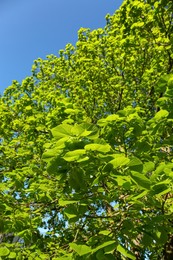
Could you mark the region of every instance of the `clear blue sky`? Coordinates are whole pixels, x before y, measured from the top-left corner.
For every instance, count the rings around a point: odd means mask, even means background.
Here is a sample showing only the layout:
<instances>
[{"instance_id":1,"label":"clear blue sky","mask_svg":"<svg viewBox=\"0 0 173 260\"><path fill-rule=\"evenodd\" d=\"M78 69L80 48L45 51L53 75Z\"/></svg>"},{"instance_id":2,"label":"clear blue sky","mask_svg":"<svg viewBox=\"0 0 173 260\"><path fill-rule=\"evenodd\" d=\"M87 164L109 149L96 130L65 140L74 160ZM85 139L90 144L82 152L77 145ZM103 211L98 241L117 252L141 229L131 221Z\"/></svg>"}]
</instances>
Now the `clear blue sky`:
<instances>
[{"instance_id":1,"label":"clear blue sky","mask_svg":"<svg viewBox=\"0 0 173 260\"><path fill-rule=\"evenodd\" d=\"M64 48L67 43L75 44L77 40L77 32L80 27L95 29L106 26L105 15L108 13L113 14L115 10L119 8L123 1L124 0L0 0L0 93L2 94L3 90L10 85L14 79L18 80L20 82L27 76L31 75L31 68L34 60L39 57L44 58L49 54L53 54L57 55L59 50Z\"/></svg>"}]
</instances>

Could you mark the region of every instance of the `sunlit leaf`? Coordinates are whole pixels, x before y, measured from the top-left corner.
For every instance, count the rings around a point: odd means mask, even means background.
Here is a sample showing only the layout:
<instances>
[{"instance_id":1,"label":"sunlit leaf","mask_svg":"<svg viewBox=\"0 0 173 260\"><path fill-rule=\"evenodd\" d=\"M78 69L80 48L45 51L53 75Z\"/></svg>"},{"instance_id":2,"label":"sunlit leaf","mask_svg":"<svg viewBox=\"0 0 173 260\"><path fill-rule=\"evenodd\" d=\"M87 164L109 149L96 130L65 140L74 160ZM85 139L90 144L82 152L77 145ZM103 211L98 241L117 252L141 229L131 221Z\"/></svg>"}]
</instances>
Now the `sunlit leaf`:
<instances>
[{"instance_id":1,"label":"sunlit leaf","mask_svg":"<svg viewBox=\"0 0 173 260\"><path fill-rule=\"evenodd\" d=\"M131 253L121 245L119 244L117 247L117 251L119 252L124 256L129 258L130 259L135 260L136 259L135 255L134 255Z\"/></svg>"},{"instance_id":2,"label":"sunlit leaf","mask_svg":"<svg viewBox=\"0 0 173 260\"><path fill-rule=\"evenodd\" d=\"M72 135L71 130L72 130L72 126L67 124L62 124L52 129L51 131L54 138L59 139L64 137L68 137Z\"/></svg>"},{"instance_id":3,"label":"sunlit leaf","mask_svg":"<svg viewBox=\"0 0 173 260\"><path fill-rule=\"evenodd\" d=\"M1 245L0 250L0 256L3 256L1 257L9 255L10 251L7 247L2 247Z\"/></svg>"},{"instance_id":4,"label":"sunlit leaf","mask_svg":"<svg viewBox=\"0 0 173 260\"><path fill-rule=\"evenodd\" d=\"M109 152L111 148L110 145L106 144L98 144L92 143L94 144L89 144L84 147L86 149L84 150L96 151L100 152L105 153Z\"/></svg>"},{"instance_id":5,"label":"sunlit leaf","mask_svg":"<svg viewBox=\"0 0 173 260\"><path fill-rule=\"evenodd\" d=\"M130 159L124 156L120 156L122 157L117 157L117 158L110 161L110 162L108 163L113 165L113 168L115 168L126 165L130 162Z\"/></svg>"},{"instance_id":6,"label":"sunlit leaf","mask_svg":"<svg viewBox=\"0 0 173 260\"><path fill-rule=\"evenodd\" d=\"M80 149L76 150L67 152L63 158L65 158L63 159L69 162L76 161L80 159L85 158L83 157L86 153L85 149ZM87 158L88 160L88 157Z\"/></svg>"},{"instance_id":7,"label":"sunlit leaf","mask_svg":"<svg viewBox=\"0 0 173 260\"><path fill-rule=\"evenodd\" d=\"M70 248L77 252L78 255L82 256L92 252L92 250L89 246L85 245L81 245L74 243L70 243L69 246L70 244Z\"/></svg>"}]
</instances>

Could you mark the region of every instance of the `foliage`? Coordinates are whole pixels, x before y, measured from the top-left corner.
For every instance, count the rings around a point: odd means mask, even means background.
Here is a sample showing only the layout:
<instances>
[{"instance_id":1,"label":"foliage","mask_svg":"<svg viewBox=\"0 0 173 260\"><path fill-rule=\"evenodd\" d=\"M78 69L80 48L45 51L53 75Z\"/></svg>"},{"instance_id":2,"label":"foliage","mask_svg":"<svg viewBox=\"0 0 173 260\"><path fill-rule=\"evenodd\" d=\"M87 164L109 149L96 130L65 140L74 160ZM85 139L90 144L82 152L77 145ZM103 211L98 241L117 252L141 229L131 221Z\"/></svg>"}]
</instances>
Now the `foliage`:
<instances>
[{"instance_id":1,"label":"foliage","mask_svg":"<svg viewBox=\"0 0 173 260\"><path fill-rule=\"evenodd\" d=\"M6 89L0 100L0 169L1 173L0 196L1 221L0 226L0 259L94 259L147 259L173 259L173 208L172 199L173 177L172 141L173 117L173 78L172 74L173 58L173 2L166 0L155 1L149 0L126 0L113 16L107 15L105 28L92 31L82 28L79 31L76 47L68 44L64 50L60 50L59 56L49 55L46 60L36 59L32 68L32 76L23 80L21 84L16 81Z\"/></svg>"}]
</instances>

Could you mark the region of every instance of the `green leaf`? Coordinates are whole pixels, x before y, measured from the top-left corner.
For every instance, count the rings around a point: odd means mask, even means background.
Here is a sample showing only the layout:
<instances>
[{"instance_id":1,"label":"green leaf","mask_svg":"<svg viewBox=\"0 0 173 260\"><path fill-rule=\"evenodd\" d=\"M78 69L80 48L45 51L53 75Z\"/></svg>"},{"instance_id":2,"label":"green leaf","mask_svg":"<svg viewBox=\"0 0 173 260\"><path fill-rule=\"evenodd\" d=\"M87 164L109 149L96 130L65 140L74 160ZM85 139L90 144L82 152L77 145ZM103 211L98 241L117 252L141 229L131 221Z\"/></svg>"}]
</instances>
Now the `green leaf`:
<instances>
[{"instance_id":1,"label":"green leaf","mask_svg":"<svg viewBox=\"0 0 173 260\"><path fill-rule=\"evenodd\" d=\"M75 125L72 127L71 132L74 136L78 136L78 137L82 135L83 132L84 134L85 130L81 125L76 125L78 124ZM86 135L87 137L87 132ZM89 133L88 134L89 136Z\"/></svg>"},{"instance_id":2,"label":"green leaf","mask_svg":"<svg viewBox=\"0 0 173 260\"><path fill-rule=\"evenodd\" d=\"M59 125L56 127L52 129L51 130L52 134L55 139L58 139L66 137L70 137L72 135L71 131L73 127L73 126L66 124L62 124L60 125Z\"/></svg>"},{"instance_id":3,"label":"green leaf","mask_svg":"<svg viewBox=\"0 0 173 260\"><path fill-rule=\"evenodd\" d=\"M72 254L66 254L65 256L59 257L53 257L52 260L72 260L73 258L72 259Z\"/></svg>"},{"instance_id":4,"label":"green leaf","mask_svg":"<svg viewBox=\"0 0 173 260\"><path fill-rule=\"evenodd\" d=\"M69 220L74 219L76 219L77 215L77 210L75 206L72 205L74 204L70 204L70 206L69 204L67 208L65 208L64 213L68 218Z\"/></svg>"},{"instance_id":5,"label":"green leaf","mask_svg":"<svg viewBox=\"0 0 173 260\"><path fill-rule=\"evenodd\" d=\"M110 161L109 164L113 165L113 167L114 169L118 167L120 167L126 165L130 162L130 159L124 156L121 156L117 157L117 158Z\"/></svg>"},{"instance_id":6,"label":"green leaf","mask_svg":"<svg viewBox=\"0 0 173 260\"><path fill-rule=\"evenodd\" d=\"M98 233L106 236L108 236L111 232L107 230L103 230Z\"/></svg>"},{"instance_id":7,"label":"green leaf","mask_svg":"<svg viewBox=\"0 0 173 260\"><path fill-rule=\"evenodd\" d=\"M160 110L160 111L156 113L154 118L155 120L159 120L165 118L169 115L169 112L166 110Z\"/></svg>"},{"instance_id":8,"label":"green leaf","mask_svg":"<svg viewBox=\"0 0 173 260\"><path fill-rule=\"evenodd\" d=\"M161 244L164 245L168 240L168 235L165 229L165 227L163 227L159 226L158 229L154 230L153 234L154 236L155 241L156 239L157 244Z\"/></svg>"},{"instance_id":9,"label":"green leaf","mask_svg":"<svg viewBox=\"0 0 173 260\"><path fill-rule=\"evenodd\" d=\"M14 252L10 252L10 254L8 256L9 259L16 259L16 253Z\"/></svg>"},{"instance_id":10,"label":"green leaf","mask_svg":"<svg viewBox=\"0 0 173 260\"><path fill-rule=\"evenodd\" d=\"M97 151L98 152L106 153L110 151L111 147L109 144L97 144L94 143L92 144L85 145L85 150Z\"/></svg>"},{"instance_id":11,"label":"green leaf","mask_svg":"<svg viewBox=\"0 0 173 260\"><path fill-rule=\"evenodd\" d=\"M48 161L52 158L57 156L57 155L61 153L61 150L59 148L55 147L56 148L50 149L43 154L42 158L44 161Z\"/></svg>"},{"instance_id":12,"label":"green leaf","mask_svg":"<svg viewBox=\"0 0 173 260\"><path fill-rule=\"evenodd\" d=\"M71 204L77 203L78 201L73 200L69 201L71 200L66 201L68 200L64 200L60 198L58 202L60 206L65 206Z\"/></svg>"},{"instance_id":13,"label":"green leaf","mask_svg":"<svg viewBox=\"0 0 173 260\"><path fill-rule=\"evenodd\" d=\"M132 171L131 172L131 176L134 181L140 186L146 189L150 189L150 180L143 174L138 172Z\"/></svg>"},{"instance_id":14,"label":"green leaf","mask_svg":"<svg viewBox=\"0 0 173 260\"><path fill-rule=\"evenodd\" d=\"M83 159L85 154L86 154L86 153L85 149L78 149L76 150L67 152L63 158L65 160L69 162L76 161L80 160L78 159ZM84 158L87 160L90 158L86 157Z\"/></svg>"},{"instance_id":15,"label":"green leaf","mask_svg":"<svg viewBox=\"0 0 173 260\"><path fill-rule=\"evenodd\" d=\"M168 185L170 183L166 184L165 182L162 182L157 184L153 186L152 187L152 194L155 195L163 195L169 192L170 190L171 192L171 190Z\"/></svg>"},{"instance_id":16,"label":"green leaf","mask_svg":"<svg viewBox=\"0 0 173 260\"><path fill-rule=\"evenodd\" d=\"M0 247L0 256L6 256L10 254L10 250L8 248L4 247Z\"/></svg>"},{"instance_id":17,"label":"green leaf","mask_svg":"<svg viewBox=\"0 0 173 260\"><path fill-rule=\"evenodd\" d=\"M134 255L131 253L121 245L119 244L117 247L117 251L119 252L124 256L130 259L135 260L136 259L135 255Z\"/></svg>"},{"instance_id":18,"label":"green leaf","mask_svg":"<svg viewBox=\"0 0 173 260\"><path fill-rule=\"evenodd\" d=\"M129 161L128 166L130 169L130 170L137 171L138 171L142 172L143 168L143 164L141 160L136 157L132 157L134 158L130 159L130 163Z\"/></svg>"},{"instance_id":19,"label":"green leaf","mask_svg":"<svg viewBox=\"0 0 173 260\"><path fill-rule=\"evenodd\" d=\"M71 249L72 249L76 252L77 252L78 255L82 256L92 252L92 250L89 246L76 244L77 243L69 243Z\"/></svg>"},{"instance_id":20,"label":"green leaf","mask_svg":"<svg viewBox=\"0 0 173 260\"><path fill-rule=\"evenodd\" d=\"M70 137L66 137L62 138L55 143L55 147L60 150L61 149L65 148L67 142L70 141Z\"/></svg>"},{"instance_id":21,"label":"green leaf","mask_svg":"<svg viewBox=\"0 0 173 260\"><path fill-rule=\"evenodd\" d=\"M108 246L115 244L115 241L111 240L112 241L107 241L93 249L93 252L95 252Z\"/></svg>"},{"instance_id":22,"label":"green leaf","mask_svg":"<svg viewBox=\"0 0 173 260\"><path fill-rule=\"evenodd\" d=\"M146 247L150 246L153 242L153 237L149 235L144 232L142 239L142 244Z\"/></svg>"},{"instance_id":23,"label":"green leaf","mask_svg":"<svg viewBox=\"0 0 173 260\"><path fill-rule=\"evenodd\" d=\"M129 200L134 200L135 201L147 195L148 191L147 192L146 190L142 192L136 196L132 196Z\"/></svg>"},{"instance_id":24,"label":"green leaf","mask_svg":"<svg viewBox=\"0 0 173 260\"><path fill-rule=\"evenodd\" d=\"M105 120L106 121L110 122L115 121L117 121L119 119L119 115L115 114L114 114L107 116Z\"/></svg>"},{"instance_id":25,"label":"green leaf","mask_svg":"<svg viewBox=\"0 0 173 260\"><path fill-rule=\"evenodd\" d=\"M159 80L155 87L156 91L158 91L160 93L164 93L165 92L169 77L169 75L165 75L167 76L162 76Z\"/></svg>"},{"instance_id":26,"label":"green leaf","mask_svg":"<svg viewBox=\"0 0 173 260\"><path fill-rule=\"evenodd\" d=\"M158 176L163 173L166 166L165 162L161 162L156 169L152 174L150 178L152 180L150 181L155 181Z\"/></svg>"},{"instance_id":27,"label":"green leaf","mask_svg":"<svg viewBox=\"0 0 173 260\"><path fill-rule=\"evenodd\" d=\"M151 173L155 168L155 164L153 162L149 161L147 162L145 162L143 166L143 172L144 174L149 173Z\"/></svg>"}]
</instances>

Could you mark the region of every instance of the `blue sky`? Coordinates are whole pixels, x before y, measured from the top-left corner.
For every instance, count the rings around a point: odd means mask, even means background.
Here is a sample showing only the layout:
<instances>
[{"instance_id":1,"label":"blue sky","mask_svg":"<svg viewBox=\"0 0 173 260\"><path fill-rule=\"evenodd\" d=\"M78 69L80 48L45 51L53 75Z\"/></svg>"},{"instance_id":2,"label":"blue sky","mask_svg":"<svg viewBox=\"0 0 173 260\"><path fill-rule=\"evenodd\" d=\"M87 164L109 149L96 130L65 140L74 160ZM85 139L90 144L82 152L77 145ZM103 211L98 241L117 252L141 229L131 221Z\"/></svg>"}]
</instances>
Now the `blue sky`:
<instances>
[{"instance_id":1,"label":"blue sky","mask_svg":"<svg viewBox=\"0 0 173 260\"><path fill-rule=\"evenodd\" d=\"M2 94L3 90L10 85L14 79L20 81L31 74L31 68L34 60L39 57L44 58L49 54L53 54L57 55L59 50L64 48L67 43L75 44L77 40L77 32L80 27L95 29L106 26L105 15L108 13L113 14L119 7L122 4L123 0L0 0L0 93Z\"/></svg>"}]
</instances>

